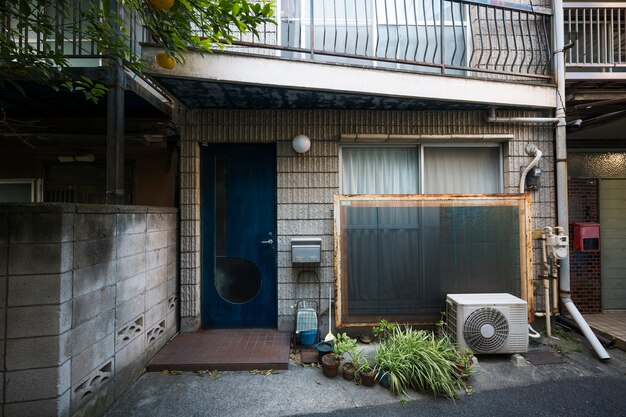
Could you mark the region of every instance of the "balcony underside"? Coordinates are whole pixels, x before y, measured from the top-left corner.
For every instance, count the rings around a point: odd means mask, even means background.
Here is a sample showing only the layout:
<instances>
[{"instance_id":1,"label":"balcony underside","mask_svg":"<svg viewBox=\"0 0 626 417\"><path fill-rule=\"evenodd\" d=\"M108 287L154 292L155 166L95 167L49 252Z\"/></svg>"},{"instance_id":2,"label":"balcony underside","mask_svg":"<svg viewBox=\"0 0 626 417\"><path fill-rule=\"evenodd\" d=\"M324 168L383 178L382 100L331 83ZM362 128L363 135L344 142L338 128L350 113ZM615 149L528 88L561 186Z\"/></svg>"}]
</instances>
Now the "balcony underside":
<instances>
[{"instance_id":1,"label":"balcony underside","mask_svg":"<svg viewBox=\"0 0 626 417\"><path fill-rule=\"evenodd\" d=\"M0 89L0 108L4 109L8 116L16 118L67 117L101 117L106 116L106 97L101 98L97 104L87 100L81 93L73 93L63 88L56 90L48 86L30 82L23 82L19 84L23 91L20 91L11 84L7 84ZM127 76L125 82L125 112L127 117L162 118L171 116L171 107L152 91L137 80ZM106 85L110 84L110 74L107 68L71 68L77 79L81 76L88 76L92 81Z\"/></svg>"},{"instance_id":2,"label":"balcony underside","mask_svg":"<svg viewBox=\"0 0 626 417\"><path fill-rule=\"evenodd\" d=\"M474 109L495 106L500 108L539 109L555 108L556 102L554 85L532 85L513 82L474 79L467 76L462 77L417 73L395 70L302 61L229 53L218 53L202 56L192 53L188 54L185 64L179 64L174 70L166 70L155 65L155 56L161 49L144 46L143 55L147 63L145 72L167 91L188 108L326 108L349 109Z\"/></svg>"},{"instance_id":3,"label":"balcony underside","mask_svg":"<svg viewBox=\"0 0 626 417\"><path fill-rule=\"evenodd\" d=\"M566 85L566 108L567 118L569 122L577 119L582 120L582 124L576 129L569 127L567 135L568 147L572 149L626 149L626 139L623 132L626 132L626 80L600 78L574 79L568 78Z\"/></svg>"}]
</instances>

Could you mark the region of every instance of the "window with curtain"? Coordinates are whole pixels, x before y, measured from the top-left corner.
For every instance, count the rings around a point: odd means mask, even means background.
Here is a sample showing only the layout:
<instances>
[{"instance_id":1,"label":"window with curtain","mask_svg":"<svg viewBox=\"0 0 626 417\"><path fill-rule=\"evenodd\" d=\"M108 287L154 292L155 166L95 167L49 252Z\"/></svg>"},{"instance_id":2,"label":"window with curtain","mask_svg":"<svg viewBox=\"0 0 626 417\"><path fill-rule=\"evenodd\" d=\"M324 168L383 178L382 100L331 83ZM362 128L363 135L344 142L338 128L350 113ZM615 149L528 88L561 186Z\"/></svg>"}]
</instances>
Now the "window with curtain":
<instances>
[{"instance_id":1,"label":"window with curtain","mask_svg":"<svg viewBox=\"0 0 626 417\"><path fill-rule=\"evenodd\" d=\"M500 147L445 147L425 146L423 152L424 161L420 161L418 146L409 147L342 147L342 194L419 194L419 166L423 163L423 194L480 194L501 192Z\"/></svg>"},{"instance_id":2,"label":"window with curtain","mask_svg":"<svg viewBox=\"0 0 626 417\"><path fill-rule=\"evenodd\" d=\"M500 192L500 147L424 147L424 194L447 194L496 193Z\"/></svg>"},{"instance_id":3,"label":"window with curtain","mask_svg":"<svg viewBox=\"0 0 626 417\"><path fill-rule=\"evenodd\" d=\"M417 194L419 189L418 184L419 171L418 162L418 147L347 147L342 149L342 189L344 194Z\"/></svg>"}]
</instances>

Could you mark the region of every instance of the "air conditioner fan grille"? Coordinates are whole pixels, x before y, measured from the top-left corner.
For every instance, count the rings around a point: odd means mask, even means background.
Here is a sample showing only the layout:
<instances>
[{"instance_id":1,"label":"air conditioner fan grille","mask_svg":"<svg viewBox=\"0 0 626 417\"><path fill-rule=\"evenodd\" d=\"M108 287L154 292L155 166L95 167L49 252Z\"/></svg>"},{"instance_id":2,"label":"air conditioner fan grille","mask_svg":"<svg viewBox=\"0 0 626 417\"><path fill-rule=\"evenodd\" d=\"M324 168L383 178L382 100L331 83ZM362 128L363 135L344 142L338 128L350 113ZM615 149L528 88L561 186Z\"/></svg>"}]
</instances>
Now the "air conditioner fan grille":
<instances>
[{"instance_id":1,"label":"air conditioner fan grille","mask_svg":"<svg viewBox=\"0 0 626 417\"><path fill-rule=\"evenodd\" d=\"M464 338L468 346L476 353L493 353L500 349L507 339L509 332L509 325L507 320L503 313L497 309L489 307L483 307L474 311L469 315L464 324Z\"/></svg>"}]
</instances>

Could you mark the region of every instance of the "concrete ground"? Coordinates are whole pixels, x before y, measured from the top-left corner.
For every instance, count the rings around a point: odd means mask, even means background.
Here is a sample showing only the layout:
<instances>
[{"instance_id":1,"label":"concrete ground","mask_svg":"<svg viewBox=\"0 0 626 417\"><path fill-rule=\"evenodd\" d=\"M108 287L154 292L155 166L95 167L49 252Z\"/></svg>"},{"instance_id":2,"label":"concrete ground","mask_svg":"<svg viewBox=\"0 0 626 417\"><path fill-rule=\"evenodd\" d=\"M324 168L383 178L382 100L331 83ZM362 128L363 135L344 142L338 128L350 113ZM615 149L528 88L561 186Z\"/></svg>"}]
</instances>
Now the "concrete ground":
<instances>
[{"instance_id":1,"label":"concrete ground","mask_svg":"<svg viewBox=\"0 0 626 417\"><path fill-rule=\"evenodd\" d=\"M584 314L585 319L593 330L607 338L614 341L622 350L626 350L626 311L621 311L617 312L614 312L598 314Z\"/></svg>"},{"instance_id":2,"label":"concrete ground","mask_svg":"<svg viewBox=\"0 0 626 417\"><path fill-rule=\"evenodd\" d=\"M369 388L356 385L343 379L340 375L334 379L325 378L320 369L291 364L288 370L269 375L255 374L248 372L224 372L201 376L190 372L177 375L154 373L144 374L108 413L107 417L216 416L273 416L326 414L337 415L445 415L451 413L470 416L484 415L557 416L566 415L613 416L626 415L626 353L616 349L609 350L612 358L609 362L599 362L582 342L568 333L559 333L562 340L530 345L532 351L549 351L557 353L563 363L543 365L533 365L523 361L526 366L516 366L507 355L502 356L480 357L479 364L470 380L471 389L455 402L409 391L410 398L406 403L379 385Z\"/></svg>"}]
</instances>

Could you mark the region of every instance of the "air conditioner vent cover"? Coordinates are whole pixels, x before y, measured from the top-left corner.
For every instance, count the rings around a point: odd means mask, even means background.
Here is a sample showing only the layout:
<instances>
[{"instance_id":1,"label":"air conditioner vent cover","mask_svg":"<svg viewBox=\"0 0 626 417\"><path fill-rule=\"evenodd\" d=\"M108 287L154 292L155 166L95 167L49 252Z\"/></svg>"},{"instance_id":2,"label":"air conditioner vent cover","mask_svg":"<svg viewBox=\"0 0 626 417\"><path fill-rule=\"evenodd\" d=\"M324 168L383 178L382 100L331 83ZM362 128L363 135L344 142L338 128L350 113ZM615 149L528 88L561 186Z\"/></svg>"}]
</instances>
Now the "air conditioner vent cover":
<instances>
[{"instance_id":1,"label":"air conditioner vent cover","mask_svg":"<svg viewBox=\"0 0 626 417\"><path fill-rule=\"evenodd\" d=\"M472 312L466 320L464 324L463 335L468 346L476 352L488 353L497 351L503 346L507 339L509 334L509 326L508 321L501 311L497 309L489 307L483 307Z\"/></svg>"},{"instance_id":2,"label":"air conditioner vent cover","mask_svg":"<svg viewBox=\"0 0 626 417\"><path fill-rule=\"evenodd\" d=\"M477 354L501 354L526 352L528 348L528 311L526 301L507 293L476 293L474 294L448 294L446 302L446 322L447 332L457 345L460 350L470 350Z\"/></svg>"}]
</instances>

